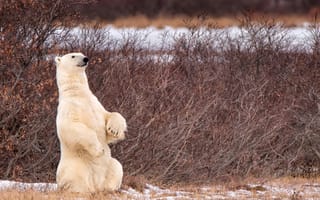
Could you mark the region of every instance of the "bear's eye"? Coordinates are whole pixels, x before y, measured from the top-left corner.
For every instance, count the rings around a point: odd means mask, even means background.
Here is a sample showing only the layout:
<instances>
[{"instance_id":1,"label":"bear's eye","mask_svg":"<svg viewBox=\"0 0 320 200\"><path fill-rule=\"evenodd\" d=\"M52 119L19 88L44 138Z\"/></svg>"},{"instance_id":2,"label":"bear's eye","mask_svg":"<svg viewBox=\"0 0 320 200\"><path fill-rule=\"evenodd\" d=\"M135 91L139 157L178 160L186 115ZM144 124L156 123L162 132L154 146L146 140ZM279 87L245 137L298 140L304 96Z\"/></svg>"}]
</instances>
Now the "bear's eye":
<instances>
[{"instance_id":1,"label":"bear's eye","mask_svg":"<svg viewBox=\"0 0 320 200\"><path fill-rule=\"evenodd\" d=\"M75 56L72 56L72 58L75 58Z\"/></svg>"}]
</instances>

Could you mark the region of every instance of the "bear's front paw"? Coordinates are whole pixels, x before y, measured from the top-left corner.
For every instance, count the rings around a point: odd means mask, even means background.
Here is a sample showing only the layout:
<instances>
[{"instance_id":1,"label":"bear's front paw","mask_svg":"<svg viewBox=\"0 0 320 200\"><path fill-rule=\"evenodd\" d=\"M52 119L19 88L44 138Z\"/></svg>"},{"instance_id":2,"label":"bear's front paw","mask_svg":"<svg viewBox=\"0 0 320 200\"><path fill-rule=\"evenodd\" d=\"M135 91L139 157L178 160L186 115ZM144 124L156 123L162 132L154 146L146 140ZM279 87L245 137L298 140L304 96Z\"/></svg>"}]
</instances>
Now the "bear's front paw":
<instances>
[{"instance_id":1,"label":"bear's front paw","mask_svg":"<svg viewBox=\"0 0 320 200\"><path fill-rule=\"evenodd\" d=\"M123 116L116 112L113 112L107 122L106 127L107 134L114 137L121 139L124 139L124 134L127 129L127 126L126 121L123 117Z\"/></svg>"}]
</instances>

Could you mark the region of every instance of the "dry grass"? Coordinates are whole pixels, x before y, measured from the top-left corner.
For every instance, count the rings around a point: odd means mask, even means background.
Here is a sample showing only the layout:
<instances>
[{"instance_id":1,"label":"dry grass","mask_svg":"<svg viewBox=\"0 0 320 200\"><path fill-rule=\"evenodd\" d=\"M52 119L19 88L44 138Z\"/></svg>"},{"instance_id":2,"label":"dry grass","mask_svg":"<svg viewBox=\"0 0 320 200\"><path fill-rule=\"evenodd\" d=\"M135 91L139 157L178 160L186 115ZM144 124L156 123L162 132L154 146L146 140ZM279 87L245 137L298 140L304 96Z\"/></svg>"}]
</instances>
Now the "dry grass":
<instances>
[{"instance_id":1,"label":"dry grass","mask_svg":"<svg viewBox=\"0 0 320 200\"><path fill-rule=\"evenodd\" d=\"M208 25L212 25L219 28L234 26L240 25L239 19L242 16L232 16L210 17L190 17L182 15L176 16L160 16L153 18L146 17L145 15L135 15L137 16L125 17L120 17L114 20L108 21L109 20L99 22L106 25L111 24L117 27L134 27L143 28L153 26L158 28L162 28L167 26L176 27L184 27L188 24L192 23L193 24L198 24L198 26ZM265 18L273 19L277 22L281 23L286 27L291 27L300 26L307 22L311 22L313 20L311 15L300 15L289 14L285 15L264 15ZM95 21L91 23L96 23Z\"/></svg>"},{"instance_id":2,"label":"dry grass","mask_svg":"<svg viewBox=\"0 0 320 200\"><path fill-rule=\"evenodd\" d=\"M81 199L81 198L90 200L99 199L97 200L108 199L127 199L128 196L126 194L116 193L118 192L110 193L100 193L84 195L70 193L62 192L40 192L32 190L24 191L9 190L7 191L2 191L0 195L0 199L3 200L39 200L44 199L51 200L62 199L66 200L71 199Z\"/></svg>"},{"instance_id":3,"label":"dry grass","mask_svg":"<svg viewBox=\"0 0 320 200\"><path fill-rule=\"evenodd\" d=\"M57 199L75 199L84 198L89 200L98 199L96 200L109 199L158 199L162 198L181 199L234 199L232 198L241 199L255 198L260 199L287 199L291 200L306 199L320 199L320 177L311 179L299 178L285 177L278 179L263 179L249 178L231 183L212 184L202 185L186 184L162 185L160 188L155 186L146 185L145 180L137 179L134 180L140 183L134 183L137 185L144 185L141 191L136 188L124 185L121 191L109 193L105 192L90 194L79 194L53 191L49 192L40 192L32 190L24 191L11 190L1 191L0 198L3 200L31 200L46 199L50 200Z\"/></svg>"},{"instance_id":4,"label":"dry grass","mask_svg":"<svg viewBox=\"0 0 320 200\"><path fill-rule=\"evenodd\" d=\"M154 18L149 18L143 15L137 15L137 16L118 18L112 21L104 21L101 23L106 24L111 24L117 27L135 27L142 28L152 26L159 28L162 28L167 26L176 27L185 27L187 23L203 24L207 24L214 25L218 27L235 26L240 24L236 18L228 17L218 17L220 18L209 17L204 20L198 18L185 16L181 15L182 16L175 16L171 17L167 16L161 16Z\"/></svg>"}]
</instances>

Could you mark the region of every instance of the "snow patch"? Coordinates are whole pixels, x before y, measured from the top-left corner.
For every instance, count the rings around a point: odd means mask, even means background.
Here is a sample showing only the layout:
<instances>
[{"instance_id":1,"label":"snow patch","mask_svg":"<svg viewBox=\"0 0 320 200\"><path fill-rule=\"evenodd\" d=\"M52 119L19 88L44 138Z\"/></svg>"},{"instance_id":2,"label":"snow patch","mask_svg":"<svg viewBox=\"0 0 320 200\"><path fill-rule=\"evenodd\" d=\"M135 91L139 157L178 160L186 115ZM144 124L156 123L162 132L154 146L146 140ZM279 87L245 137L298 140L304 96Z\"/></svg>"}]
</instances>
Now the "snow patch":
<instances>
[{"instance_id":1,"label":"snow patch","mask_svg":"<svg viewBox=\"0 0 320 200\"><path fill-rule=\"evenodd\" d=\"M53 191L57 189L57 184L49 183L27 183L11 181L4 180L0 180L0 190L8 190L15 189L21 191L29 190L29 189L42 192L47 191Z\"/></svg>"}]
</instances>

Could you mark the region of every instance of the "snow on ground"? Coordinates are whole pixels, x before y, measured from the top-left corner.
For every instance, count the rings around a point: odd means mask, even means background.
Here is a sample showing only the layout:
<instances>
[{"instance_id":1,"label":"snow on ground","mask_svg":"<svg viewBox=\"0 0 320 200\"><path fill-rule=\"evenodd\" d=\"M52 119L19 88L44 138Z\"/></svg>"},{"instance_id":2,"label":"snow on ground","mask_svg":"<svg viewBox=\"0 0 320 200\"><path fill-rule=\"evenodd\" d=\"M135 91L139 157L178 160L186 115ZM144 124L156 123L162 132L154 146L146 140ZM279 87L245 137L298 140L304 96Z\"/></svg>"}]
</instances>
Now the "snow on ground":
<instances>
[{"instance_id":1,"label":"snow on ground","mask_svg":"<svg viewBox=\"0 0 320 200\"><path fill-rule=\"evenodd\" d=\"M53 191L57 189L57 185L52 183L26 183L11 181L4 180L0 180L0 191L3 190L15 189L20 191L29 190L29 189L39 191Z\"/></svg>"},{"instance_id":2,"label":"snow on ground","mask_svg":"<svg viewBox=\"0 0 320 200\"><path fill-rule=\"evenodd\" d=\"M103 46L98 48L116 48L121 46L130 41L143 48L155 50L170 48L174 42L178 38L185 36L187 37L194 33L195 30L182 27L178 28L169 27L169 26L160 29L155 27L139 28L130 27L122 28L118 28L110 25L100 29L97 31L93 31L92 29L88 28L75 27L70 30L71 35L79 41L86 40L80 38L87 38L83 35L93 32L92 33L102 32L105 38L112 43L110 46ZM282 38L282 35L292 46L292 48L299 48L306 51L310 45L312 35L309 23L304 25L299 27L284 28L280 26L276 27L277 33L274 37ZM236 39L240 39L244 41L243 45L245 45L245 41L248 34L246 29L234 26L235 27L231 27L216 29L208 29L202 28L196 29L202 34L195 34L196 38L206 37L209 34L212 39L213 46L215 46L215 37ZM133 38L139 39L135 42ZM57 32L61 33L63 31L59 30Z\"/></svg>"},{"instance_id":3,"label":"snow on ground","mask_svg":"<svg viewBox=\"0 0 320 200\"><path fill-rule=\"evenodd\" d=\"M198 188L192 187L180 188L182 187L166 188L161 188L157 186L149 184L146 184L144 190L140 192L132 188L121 189L120 193L131 199L149 199L166 200L189 199L208 199L212 200L217 199L309 199L311 200L320 199L320 183L311 183L301 182L299 183L287 181L286 183L276 182L271 181L261 184L249 184L239 185L236 187L228 187L220 185L208 186L203 186ZM40 192L56 191L58 185L51 183L26 183L2 180L0 180L0 198L1 196L1 191L8 190L17 190L18 192L31 189Z\"/></svg>"}]
</instances>

